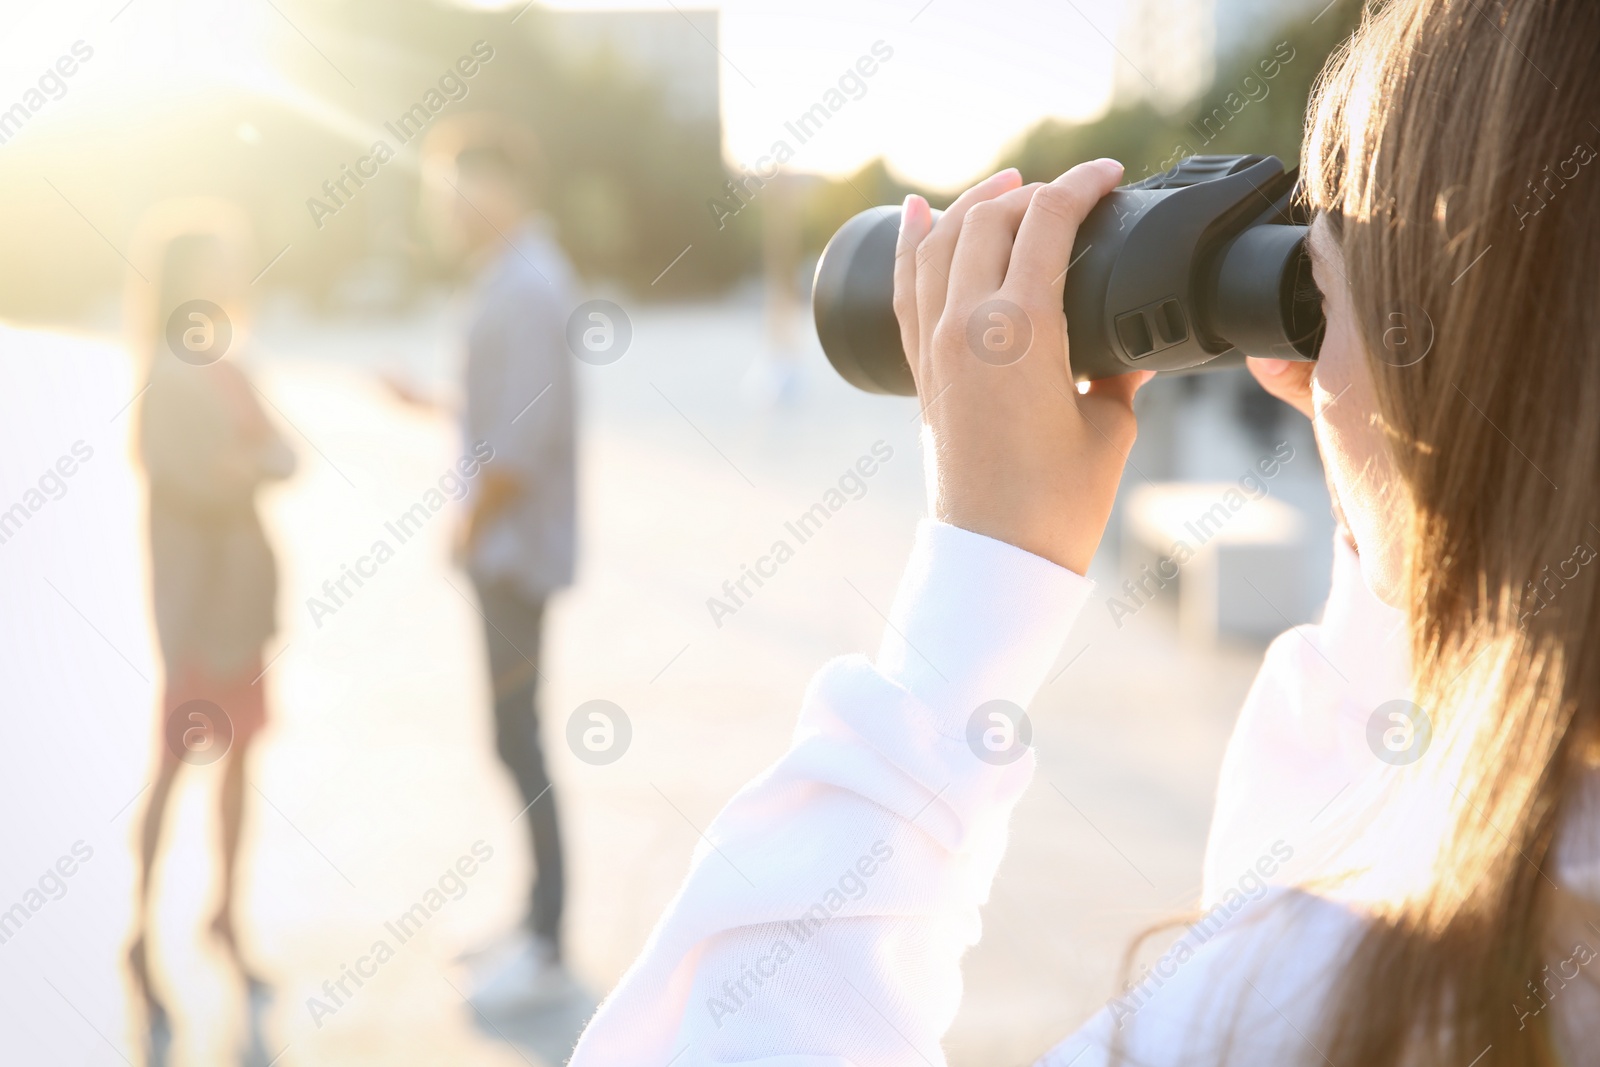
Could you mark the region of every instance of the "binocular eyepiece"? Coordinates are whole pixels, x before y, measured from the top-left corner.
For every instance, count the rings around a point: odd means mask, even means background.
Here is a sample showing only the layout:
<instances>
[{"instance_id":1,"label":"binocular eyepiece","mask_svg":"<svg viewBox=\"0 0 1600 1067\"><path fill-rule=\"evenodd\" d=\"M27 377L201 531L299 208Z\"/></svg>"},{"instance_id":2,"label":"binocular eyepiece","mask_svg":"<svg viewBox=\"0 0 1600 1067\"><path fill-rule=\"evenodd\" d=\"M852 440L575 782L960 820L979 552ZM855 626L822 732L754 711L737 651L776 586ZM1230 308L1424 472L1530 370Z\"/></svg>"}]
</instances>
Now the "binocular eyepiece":
<instances>
[{"instance_id":1,"label":"binocular eyepiece","mask_svg":"<svg viewBox=\"0 0 1600 1067\"><path fill-rule=\"evenodd\" d=\"M1170 372L1238 366L1245 355L1314 361L1326 327L1306 248L1308 220L1294 202L1295 176L1274 156L1190 156L1168 172L1113 190L1088 214L1076 237L1063 296L1074 379L1080 382L1146 369ZM899 208L872 208L853 217L830 239L817 266L812 307L821 344L832 366L851 384L870 392L913 396L915 389L893 309L893 267L900 220Z\"/></svg>"}]
</instances>

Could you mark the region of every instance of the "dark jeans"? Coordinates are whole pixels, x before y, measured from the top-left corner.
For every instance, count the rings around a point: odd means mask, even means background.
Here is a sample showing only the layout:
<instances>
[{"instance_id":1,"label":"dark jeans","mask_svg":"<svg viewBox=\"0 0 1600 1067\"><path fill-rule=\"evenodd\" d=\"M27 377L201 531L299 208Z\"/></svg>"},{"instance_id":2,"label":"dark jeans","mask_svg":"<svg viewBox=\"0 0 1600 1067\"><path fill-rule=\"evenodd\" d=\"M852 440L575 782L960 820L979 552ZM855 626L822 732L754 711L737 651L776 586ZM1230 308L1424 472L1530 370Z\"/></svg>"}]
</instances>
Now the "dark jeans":
<instances>
[{"instance_id":1,"label":"dark jeans","mask_svg":"<svg viewBox=\"0 0 1600 1067\"><path fill-rule=\"evenodd\" d=\"M563 859L555 798L545 764L536 697L544 601L531 598L509 583L479 583L477 589L486 623L485 630L492 685L497 751L516 781L527 809L520 816L529 829L535 869L527 925L559 950L564 891Z\"/></svg>"}]
</instances>

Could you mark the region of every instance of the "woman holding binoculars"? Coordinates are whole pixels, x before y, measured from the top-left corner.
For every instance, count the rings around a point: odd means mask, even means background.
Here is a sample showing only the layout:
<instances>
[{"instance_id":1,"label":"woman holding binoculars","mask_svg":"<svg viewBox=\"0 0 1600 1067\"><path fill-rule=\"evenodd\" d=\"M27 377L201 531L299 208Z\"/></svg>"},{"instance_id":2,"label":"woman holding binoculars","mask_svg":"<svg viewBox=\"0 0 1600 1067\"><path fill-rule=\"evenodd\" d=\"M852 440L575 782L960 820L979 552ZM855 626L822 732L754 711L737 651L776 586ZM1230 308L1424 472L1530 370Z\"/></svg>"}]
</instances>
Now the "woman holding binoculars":
<instances>
[{"instance_id":1,"label":"woman holding binoculars","mask_svg":"<svg viewBox=\"0 0 1600 1067\"><path fill-rule=\"evenodd\" d=\"M1551 576L1600 526L1600 183L1584 170L1600 140L1600 7L1575 0L1395 0L1375 7L1324 76L1311 107L1301 180L1327 328L1317 362L1251 361L1258 381L1311 419L1342 519L1332 592L1321 623L1287 632L1270 647L1226 754L1203 880L1205 914L1150 971L1039 1061L1051 1067L1115 1063L1471 1067L1596 1063L1600 1052L1600 650L1600 590L1594 574ZM722 811L678 897L577 1048L574 1067L933 1065L962 995L961 956L980 936L979 916L1034 759L985 759L983 708L1029 704L1092 588L1087 578L1136 429L1133 399L1147 372L1073 385L1062 285L1079 223L1123 177L1120 164L1098 159L1039 186L1005 170L968 190L936 221L921 198L907 198L895 266L895 312L922 403L930 503L878 653L825 664L808 689L792 749ZM1033 334L1026 356L1003 367L973 357L965 324L975 308L997 298L1023 310ZM1375 707L1398 697L1421 714L1430 741L1415 760L1374 758L1364 739ZM1437 332L1427 357L1404 366L1382 357L1393 308L1424 308Z\"/></svg>"}]
</instances>

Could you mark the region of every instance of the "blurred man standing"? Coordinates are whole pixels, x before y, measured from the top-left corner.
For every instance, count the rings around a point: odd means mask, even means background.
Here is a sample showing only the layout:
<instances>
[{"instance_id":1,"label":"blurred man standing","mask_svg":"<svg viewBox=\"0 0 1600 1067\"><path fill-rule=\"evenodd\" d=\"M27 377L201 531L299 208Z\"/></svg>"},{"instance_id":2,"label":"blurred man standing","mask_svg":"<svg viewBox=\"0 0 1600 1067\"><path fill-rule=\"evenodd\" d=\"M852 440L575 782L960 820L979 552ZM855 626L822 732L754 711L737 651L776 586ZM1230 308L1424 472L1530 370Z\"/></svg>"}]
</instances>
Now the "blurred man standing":
<instances>
[{"instance_id":1,"label":"blurred man standing","mask_svg":"<svg viewBox=\"0 0 1600 1067\"><path fill-rule=\"evenodd\" d=\"M435 129L428 158L445 233L477 271L467 335L463 429L468 448L485 441L494 453L475 482L458 548L476 588L484 618L498 753L516 780L525 806L518 818L528 828L536 870L524 929L474 959L472 1002L482 1011L515 1011L555 997L567 988L562 962L563 859L556 804L544 758L536 696L545 603L551 594L572 582L575 550L575 398L564 324L572 306L573 271L536 204L537 144L526 129L496 116L470 116Z\"/></svg>"}]
</instances>

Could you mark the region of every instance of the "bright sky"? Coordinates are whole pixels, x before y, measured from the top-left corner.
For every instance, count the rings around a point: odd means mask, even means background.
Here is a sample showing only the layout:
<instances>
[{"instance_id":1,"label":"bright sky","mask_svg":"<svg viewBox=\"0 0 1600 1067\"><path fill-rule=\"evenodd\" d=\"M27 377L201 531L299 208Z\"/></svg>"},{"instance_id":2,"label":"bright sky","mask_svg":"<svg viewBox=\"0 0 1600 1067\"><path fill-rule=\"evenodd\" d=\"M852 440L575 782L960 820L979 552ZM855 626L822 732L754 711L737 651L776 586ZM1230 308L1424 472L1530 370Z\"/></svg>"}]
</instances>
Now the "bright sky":
<instances>
[{"instance_id":1,"label":"bright sky","mask_svg":"<svg viewBox=\"0 0 1600 1067\"><path fill-rule=\"evenodd\" d=\"M906 179L948 188L974 179L1006 146L1042 117L1091 118L1108 104L1118 55L1114 48L1124 0L726 0L721 5L720 68L726 151L734 162L753 166L782 137L796 150L790 169L836 176L881 155ZM269 62L260 45L283 17L256 0L79 0L12 6L0 0L0 99L11 102L78 36L96 48L96 57L74 80L69 98L49 105L50 119L95 103L91 83L120 100L133 87L148 91L161 84L213 79L295 99L310 112L340 118L309 84L290 83ZM893 54L866 83L865 93L845 104L814 138L801 144L784 126L816 104L878 42ZM705 6L708 0L641 0L621 6L614 0L556 0L559 8L609 9ZM485 7L519 7L524 0L456 0Z\"/></svg>"},{"instance_id":2,"label":"bright sky","mask_svg":"<svg viewBox=\"0 0 1600 1067\"><path fill-rule=\"evenodd\" d=\"M727 153L748 166L770 150L775 138L786 137L783 124L816 104L842 73L881 39L894 54L869 81L866 94L844 106L815 139L796 147L793 169L830 174L847 173L881 154L902 176L937 186L952 186L971 179L1024 131L1045 116L1079 119L1095 116L1108 104L1117 54L1106 39L1116 40L1123 0L912 0L725 0L721 5L722 94ZM559 0L554 8L611 9L619 5L598 0ZM642 0L629 8L671 8L670 0Z\"/></svg>"}]
</instances>

